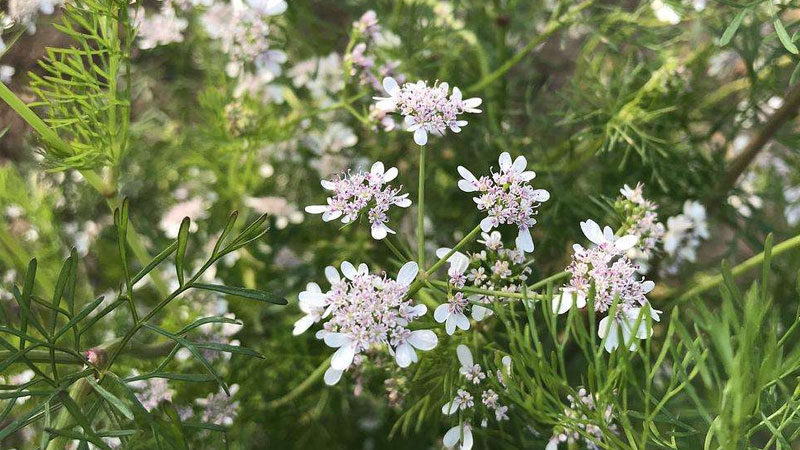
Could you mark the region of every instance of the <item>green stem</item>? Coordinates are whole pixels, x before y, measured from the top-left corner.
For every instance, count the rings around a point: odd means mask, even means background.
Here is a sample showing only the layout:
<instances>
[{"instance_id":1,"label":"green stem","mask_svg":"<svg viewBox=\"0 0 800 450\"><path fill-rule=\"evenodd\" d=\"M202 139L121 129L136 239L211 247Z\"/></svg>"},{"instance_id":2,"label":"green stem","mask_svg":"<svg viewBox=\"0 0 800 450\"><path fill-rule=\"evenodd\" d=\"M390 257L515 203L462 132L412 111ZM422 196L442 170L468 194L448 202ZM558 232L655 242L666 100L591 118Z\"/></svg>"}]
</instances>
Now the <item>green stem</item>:
<instances>
[{"instance_id":1,"label":"green stem","mask_svg":"<svg viewBox=\"0 0 800 450\"><path fill-rule=\"evenodd\" d=\"M426 280L432 275L457 251L478 234L481 230L480 225L478 225L468 234L463 238L445 255L436 262L432 267L427 270L410 286L408 294L409 297L417 292L423 285Z\"/></svg>"},{"instance_id":2,"label":"green stem","mask_svg":"<svg viewBox=\"0 0 800 450\"><path fill-rule=\"evenodd\" d=\"M419 163L418 197L417 212L417 239L418 261L419 268L421 269L425 267L425 253L424 230L424 204L425 182L425 170L426 146L420 146Z\"/></svg>"},{"instance_id":3,"label":"green stem","mask_svg":"<svg viewBox=\"0 0 800 450\"><path fill-rule=\"evenodd\" d=\"M544 42L559 30L566 26L571 24L574 19L579 13L593 4L597 0L585 0L567 11L562 15L548 22L543 32L537 36L496 70L483 77L476 83L465 90L466 93L473 93L482 89L498 80L517 64L531 51Z\"/></svg>"},{"instance_id":4,"label":"green stem","mask_svg":"<svg viewBox=\"0 0 800 450\"><path fill-rule=\"evenodd\" d=\"M331 357L328 357L301 383L281 398L274 400L267 404L267 409L276 409L292 401L305 392L323 375L330 363Z\"/></svg>"},{"instance_id":5,"label":"green stem","mask_svg":"<svg viewBox=\"0 0 800 450\"><path fill-rule=\"evenodd\" d=\"M719 274L708 278L700 282L677 297L672 306L682 303L711 289L717 286L723 282L723 276ZM730 273L735 277L752 269L759 266L763 263L766 254L762 252L735 266ZM775 257L797 247L800 247L800 235L798 235L773 246L770 256Z\"/></svg>"},{"instance_id":6,"label":"green stem","mask_svg":"<svg viewBox=\"0 0 800 450\"><path fill-rule=\"evenodd\" d=\"M498 291L496 290L484 289L465 286L461 288L457 288L450 286L453 290L461 292L479 294L496 297L520 299L529 299L533 300L538 299L543 299L546 297L542 294L515 292ZM427 282L433 285L448 288L449 283L439 280L428 280Z\"/></svg>"}]
</instances>

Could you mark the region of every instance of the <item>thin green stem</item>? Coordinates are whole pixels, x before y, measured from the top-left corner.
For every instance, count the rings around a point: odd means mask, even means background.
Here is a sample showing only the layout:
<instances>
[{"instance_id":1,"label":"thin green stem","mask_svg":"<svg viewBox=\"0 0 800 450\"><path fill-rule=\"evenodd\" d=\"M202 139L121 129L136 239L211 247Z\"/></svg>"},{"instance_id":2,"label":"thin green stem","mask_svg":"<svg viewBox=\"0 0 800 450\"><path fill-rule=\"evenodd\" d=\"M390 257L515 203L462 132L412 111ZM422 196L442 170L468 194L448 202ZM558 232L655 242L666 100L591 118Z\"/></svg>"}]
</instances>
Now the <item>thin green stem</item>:
<instances>
[{"instance_id":1,"label":"thin green stem","mask_svg":"<svg viewBox=\"0 0 800 450\"><path fill-rule=\"evenodd\" d=\"M419 161L418 199L417 206L417 238L418 264L421 269L425 267L425 253L424 230L424 211L425 173L426 145L420 146Z\"/></svg>"},{"instance_id":2,"label":"thin green stem","mask_svg":"<svg viewBox=\"0 0 800 450\"><path fill-rule=\"evenodd\" d=\"M544 42L563 27L570 25L578 14L585 9L594 4L596 0L584 0L568 10L562 15L549 21L545 27L544 31L533 39L497 69L482 78L470 87L466 89L466 93L473 93L479 91L498 80L517 64L522 61L527 54Z\"/></svg>"},{"instance_id":3,"label":"thin green stem","mask_svg":"<svg viewBox=\"0 0 800 450\"><path fill-rule=\"evenodd\" d=\"M278 408L290 402L308 390L313 385L315 381L322 377L330 363L331 357L328 357L302 382L288 393L282 397L271 402L267 406L268 409L273 409Z\"/></svg>"}]
</instances>

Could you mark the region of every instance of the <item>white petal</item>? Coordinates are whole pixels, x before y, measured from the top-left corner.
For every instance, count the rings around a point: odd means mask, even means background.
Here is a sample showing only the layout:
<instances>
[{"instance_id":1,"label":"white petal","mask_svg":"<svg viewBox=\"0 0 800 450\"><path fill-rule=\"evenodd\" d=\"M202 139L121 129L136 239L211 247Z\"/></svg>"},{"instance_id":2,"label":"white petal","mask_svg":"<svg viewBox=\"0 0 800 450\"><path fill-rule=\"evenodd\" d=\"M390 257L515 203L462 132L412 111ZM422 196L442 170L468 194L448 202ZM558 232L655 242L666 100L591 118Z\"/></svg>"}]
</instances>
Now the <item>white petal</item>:
<instances>
[{"instance_id":1,"label":"white petal","mask_svg":"<svg viewBox=\"0 0 800 450\"><path fill-rule=\"evenodd\" d=\"M464 428L463 439L460 450L471 450L473 446L473 437L470 426L465 424Z\"/></svg>"},{"instance_id":2,"label":"white petal","mask_svg":"<svg viewBox=\"0 0 800 450\"><path fill-rule=\"evenodd\" d=\"M558 450L558 445L559 441L557 437L554 437L549 440L547 446L546 444L545 450Z\"/></svg>"},{"instance_id":3,"label":"white petal","mask_svg":"<svg viewBox=\"0 0 800 450\"><path fill-rule=\"evenodd\" d=\"M470 326L470 323L468 318L462 313L458 314L451 315L454 316L456 320L456 324L460 329L464 330L468 330Z\"/></svg>"},{"instance_id":4,"label":"white petal","mask_svg":"<svg viewBox=\"0 0 800 450\"><path fill-rule=\"evenodd\" d=\"M580 222L580 226L584 234L589 240L595 244L599 245L606 241L601 230L598 224L590 219L584 222Z\"/></svg>"},{"instance_id":5,"label":"white petal","mask_svg":"<svg viewBox=\"0 0 800 450\"><path fill-rule=\"evenodd\" d=\"M645 280L647 281L642 282L642 289L645 294L649 293L650 292L654 289L655 285L654 281L649 280Z\"/></svg>"},{"instance_id":6,"label":"white petal","mask_svg":"<svg viewBox=\"0 0 800 450\"><path fill-rule=\"evenodd\" d=\"M407 286L411 284L416 278L419 271L419 268L416 262L410 261L403 265L398 273L397 280L399 284Z\"/></svg>"},{"instance_id":7,"label":"white petal","mask_svg":"<svg viewBox=\"0 0 800 450\"><path fill-rule=\"evenodd\" d=\"M305 211L310 214L321 214L326 212L329 206L325 205L311 205L305 207Z\"/></svg>"},{"instance_id":8,"label":"white petal","mask_svg":"<svg viewBox=\"0 0 800 450\"><path fill-rule=\"evenodd\" d=\"M485 232L489 232L493 227L493 221L491 217L486 217L480 222L481 230Z\"/></svg>"},{"instance_id":9,"label":"white petal","mask_svg":"<svg viewBox=\"0 0 800 450\"><path fill-rule=\"evenodd\" d=\"M448 315L445 321L445 330L448 335L453 335L455 331L457 319L455 314L448 314Z\"/></svg>"},{"instance_id":10,"label":"white petal","mask_svg":"<svg viewBox=\"0 0 800 450\"><path fill-rule=\"evenodd\" d=\"M445 321L449 316L449 305L445 303L438 306L434 311L434 318L437 322L441 323Z\"/></svg>"},{"instance_id":11,"label":"white petal","mask_svg":"<svg viewBox=\"0 0 800 450\"><path fill-rule=\"evenodd\" d=\"M394 96L398 92L399 88L397 81L393 78L387 77L382 80L382 85L384 89L390 96Z\"/></svg>"},{"instance_id":12,"label":"white petal","mask_svg":"<svg viewBox=\"0 0 800 450\"><path fill-rule=\"evenodd\" d=\"M475 192L477 189L473 184L472 182L463 179L458 181L458 187L464 192Z\"/></svg>"},{"instance_id":13,"label":"white petal","mask_svg":"<svg viewBox=\"0 0 800 450\"><path fill-rule=\"evenodd\" d=\"M457 346L457 355L462 367L472 368L474 364L473 358L470 349L465 345L461 344Z\"/></svg>"},{"instance_id":14,"label":"white petal","mask_svg":"<svg viewBox=\"0 0 800 450\"><path fill-rule=\"evenodd\" d=\"M635 246L638 241L637 237L633 235L627 235L619 238L614 241L614 245L618 250L622 251L626 251Z\"/></svg>"},{"instance_id":15,"label":"white petal","mask_svg":"<svg viewBox=\"0 0 800 450\"><path fill-rule=\"evenodd\" d=\"M376 175L382 179L384 172L384 166L382 162L378 161L371 166L371 168L370 172L374 175Z\"/></svg>"},{"instance_id":16,"label":"white petal","mask_svg":"<svg viewBox=\"0 0 800 450\"><path fill-rule=\"evenodd\" d=\"M372 225L371 230L371 235L373 239L380 240L384 239L387 235L388 228L382 224L377 225Z\"/></svg>"},{"instance_id":17,"label":"white petal","mask_svg":"<svg viewBox=\"0 0 800 450\"><path fill-rule=\"evenodd\" d=\"M341 270L343 275L349 279L353 281L358 274L355 268L350 262L346 261L344 261L341 265Z\"/></svg>"},{"instance_id":18,"label":"white petal","mask_svg":"<svg viewBox=\"0 0 800 450\"><path fill-rule=\"evenodd\" d=\"M389 182L393 180L397 177L398 173L398 169L395 167L391 167L384 173L383 177L383 181L385 182Z\"/></svg>"},{"instance_id":19,"label":"white petal","mask_svg":"<svg viewBox=\"0 0 800 450\"><path fill-rule=\"evenodd\" d=\"M532 199L537 202L544 202L548 200L549 200L550 196L549 192L547 190L541 189L536 189L533 193Z\"/></svg>"},{"instance_id":20,"label":"white petal","mask_svg":"<svg viewBox=\"0 0 800 450\"><path fill-rule=\"evenodd\" d=\"M469 109L473 109L482 104L482 99L480 98L474 97L476 98L471 98L464 100L464 105Z\"/></svg>"},{"instance_id":21,"label":"white petal","mask_svg":"<svg viewBox=\"0 0 800 450\"><path fill-rule=\"evenodd\" d=\"M323 307L327 305L327 297L325 293L318 292L302 291L298 297L300 301L313 306Z\"/></svg>"},{"instance_id":22,"label":"white petal","mask_svg":"<svg viewBox=\"0 0 800 450\"><path fill-rule=\"evenodd\" d=\"M324 271L326 277L328 281L332 284L337 283L341 281L341 278L339 273L334 266L327 266Z\"/></svg>"},{"instance_id":23,"label":"white petal","mask_svg":"<svg viewBox=\"0 0 800 450\"><path fill-rule=\"evenodd\" d=\"M341 378L343 371L334 369L331 367L326 370L324 376L324 380L327 385L336 385Z\"/></svg>"},{"instance_id":24,"label":"white petal","mask_svg":"<svg viewBox=\"0 0 800 450\"><path fill-rule=\"evenodd\" d=\"M336 348L348 345L352 343L352 339L347 336L346 334L337 332L328 332L324 334L323 338L326 345Z\"/></svg>"},{"instance_id":25,"label":"white petal","mask_svg":"<svg viewBox=\"0 0 800 450\"><path fill-rule=\"evenodd\" d=\"M480 321L489 316L492 315L492 310L488 308L478 305L473 305L471 313L473 320Z\"/></svg>"},{"instance_id":26,"label":"white petal","mask_svg":"<svg viewBox=\"0 0 800 450\"><path fill-rule=\"evenodd\" d=\"M520 229L518 235L516 239L516 244L518 249L524 252L530 253L534 251L534 245L531 234L530 235L530 230L526 228L527 229Z\"/></svg>"},{"instance_id":27,"label":"white petal","mask_svg":"<svg viewBox=\"0 0 800 450\"><path fill-rule=\"evenodd\" d=\"M414 347L418 349L423 351L427 351L435 348L438 342L438 338L434 332L430 330L417 330L412 332L408 339L408 343Z\"/></svg>"},{"instance_id":28,"label":"white petal","mask_svg":"<svg viewBox=\"0 0 800 450\"><path fill-rule=\"evenodd\" d=\"M323 188L324 188L327 190L334 190L336 185L335 184L335 183L328 180L321 180L321 182L320 182Z\"/></svg>"},{"instance_id":29,"label":"white petal","mask_svg":"<svg viewBox=\"0 0 800 450\"><path fill-rule=\"evenodd\" d=\"M407 343L402 343L404 344L399 345L395 351L395 355L396 361L399 367L404 368L408 367L412 362L415 357L415 352L413 347Z\"/></svg>"},{"instance_id":30,"label":"white petal","mask_svg":"<svg viewBox=\"0 0 800 450\"><path fill-rule=\"evenodd\" d=\"M428 136L427 137L427 132L424 128L420 127L421 128L417 128L414 132L414 140L417 145L423 146L427 144Z\"/></svg>"},{"instance_id":31,"label":"white petal","mask_svg":"<svg viewBox=\"0 0 800 450\"><path fill-rule=\"evenodd\" d=\"M520 173L524 171L527 164L527 160L524 156L520 155L514 161L512 167L514 171Z\"/></svg>"},{"instance_id":32,"label":"white petal","mask_svg":"<svg viewBox=\"0 0 800 450\"><path fill-rule=\"evenodd\" d=\"M396 107L396 100L390 98L386 99L379 99L375 105L376 109L383 111L393 111Z\"/></svg>"},{"instance_id":33,"label":"white petal","mask_svg":"<svg viewBox=\"0 0 800 450\"><path fill-rule=\"evenodd\" d=\"M451 415L455 413L458 409L460 403L455 400L452 401L447 403L442 407L442 414L447 415Z\"/></svg>"},{"instance_id":34,"label":"white petal","mask_svg":"<svg viewBox=\"0 0 800 450\"><path fill-rule=\"evenodd\" d=\"M462 166L458 166L457 169L458 173L461 175L464 180L472 182L477 181L477 179L469 170Z\"/></svg>"},{"instance_id":35,"label":"white petal","mask_svg":"<svg viewBox=\"0 0 800 450\"><path fill-rule=\"evenodd\" d=\"M311 315L306 315L294 323L293 335L296 336L301 334L308 330L314 323L314 317L310 316Z\"/></svg>"},{"instance_id":36,"label":"white petal","mask_svg":"<svg viewBox=\"0 0 800 450\"><path fill-rule=\"evenodd\" d=\"M333 355L331 361L331 367L337 370L344 370L348 368L351 364L355 355L355 346L352 344L348 344L340 347Z\"/></svg>"},{"instance_id":37,"label":"white petal","mask_svg":"<svg viewBox=\"0 0 800 450\"><path fill-rule=\"evenodd\" d=\"M457 101L461 101L462 97L462 94L459 88L454 86L453 91L451 98Z\"/></svg>"},{"instance_id":38,"label":"white petal","mask_svg":"<svg viewBox=\"0 0 800 450\"><path fill-rule=\"evenodd\" d=\"M503 152L500 156L498 162L499 160L499 165L502 170L506 170L512 166L512 162L510 154L507 152Z\"/></svg>"},{"instance_id":39,"label":"white petal","mask_svg":"<svg viewBox=\"0 0 800 450\"><path fill-rule=\"evenodd\" d=\"M443 438L443 445L448 448L453 447L459 442L461 435L461 426L457 425L446 432Z\"/></svg>"},{"instance_id":40,"label":"white petal","mask_svg":"<svg viewBox=\"0 0 800 450\"><path fill-rule=\"evenodd\" d=\"M559 314L563 314L567 312L572 307L573 301L573 295L574 291L562 291L560 295L553 296L552 304L552 308L554 313Z\"/></svg>"}]
</instances>

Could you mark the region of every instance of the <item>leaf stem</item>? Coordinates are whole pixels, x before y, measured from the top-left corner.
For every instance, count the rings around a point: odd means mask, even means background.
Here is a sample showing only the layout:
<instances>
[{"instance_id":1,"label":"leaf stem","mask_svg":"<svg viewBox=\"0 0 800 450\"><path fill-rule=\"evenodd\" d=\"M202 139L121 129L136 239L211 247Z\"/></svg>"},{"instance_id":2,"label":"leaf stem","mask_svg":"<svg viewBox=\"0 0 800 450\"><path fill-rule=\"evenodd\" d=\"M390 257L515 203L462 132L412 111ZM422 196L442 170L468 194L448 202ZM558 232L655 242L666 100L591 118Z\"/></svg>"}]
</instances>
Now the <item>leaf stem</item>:
<instances>
[{"instance_id":1,"label":"leaf stem","mask_svg":"<svg viewBox=\"0 0 800 450\"><path fill-rule=\"evenodd\" d=\"M425 173L426 145L420 146L419 161L418 199L417 206L417 238L418 264L421 270L425 265L425 253L424 230L424 211Z\"/></svg>"}]
</instances>

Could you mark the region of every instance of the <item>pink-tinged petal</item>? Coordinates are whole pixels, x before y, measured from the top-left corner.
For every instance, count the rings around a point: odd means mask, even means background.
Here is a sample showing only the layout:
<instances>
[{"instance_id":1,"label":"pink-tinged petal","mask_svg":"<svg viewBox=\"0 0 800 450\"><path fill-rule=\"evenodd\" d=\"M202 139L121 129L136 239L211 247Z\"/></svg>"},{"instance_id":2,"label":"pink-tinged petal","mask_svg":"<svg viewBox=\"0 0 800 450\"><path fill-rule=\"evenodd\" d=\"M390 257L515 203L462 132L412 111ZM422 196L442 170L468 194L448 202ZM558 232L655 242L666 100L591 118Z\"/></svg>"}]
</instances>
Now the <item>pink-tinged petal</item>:
<instances>
[{"instance_id":1,"label":"pink-tinged petal","mask_svg":"<svg viewBox=\"0 0 800 450\"><path fill-rule=\"evenodd\" d=\"M397 280L399 284L407 286L411 284L416 278L418 274L419 270L418 263L411 261L403 265L398 273Z\"/></svg>"},{"instance_id":2,"label":"pink-tinged petal","mask_svg":"<svg viewBox=\"0 0 800 450\"><path fill-rule=\"evenodd\" d=\"M310 214L322 214L326 212L329 206L325 205L311 205L305 207L305 211Z\"/></svg>"},{"instance_id":3,"label":"pink-tinged petal","mask_svg":"<svg viewBox=\"0 0 800 450\"><path fill-rule=\"evenodd\" d=\"M627 235L619 238L614 241L614 245L619 251L624 251L628 250L632 248L637 244L638 240L637 236L631 235Z\"/></svg>"},{"instance_id":4,"label":"pink-tinged petal","mask_svg":"<svg viewBox=\"0 0 800 450\"><path fill-rule=\"evenodd\" d=\"M601 230L598 224L590 219L584 222L580 222L581 229L586 237L594 244L599 245L606 241Z\"/></svg>"},{"instance_id":5,"label":"pink-tinged petal","mask_svg":"<svg viewBox=\"0 0 800 450\"><path fill-rule=\"evenodd\" d=\"M341 370L337 370L331 367L326 370L324 376L324 380L326 384L331 386L337 384L341 378L343 371Z\"/></svg>"},{"instance_id":6,"label":"pink-tinged petal","mask_svg":"<svg viewBox=\"0 0 800 450\"><path fill-rule=\"evenodd\" d=\"M354 280L358 274L355 267L348 261L344 261L341 265L341 271L344 276L350 280Z\"/></svg>"},{"instance_id":7,"label":"pink-tinged petal","mask_svg":"<svg viewBox=\"0 0 800 450\"><path fill-rule=\"evenodd\" d=\"M434 311L434 319L439 323L445 322L450 315L449 310L449 305L445 303L438 306Z\"/></svg>"},{"instance_id":8,"label":"pink-tinged petal","mask_svg":"<svg viewBox=\"0 0 800 450\"><path fill-rule=\"evenodd\" d=\"M477 189L473 183L469 181L463 179L458 181L458 187L464 192L475 192Z\"/></svg>"},{"instance_id":9,"label":"pink-tinged petal","mask_svg":"<svg viewBox=\"0 0 800 450\"><path fill-rule=\"evenodd\" d=\"M395 96L399 90L399 86L397 82L393 77L387 77L382 80L382 85L385 91L391 96Z\"/></svg>"},{"instance_id":10,"label":"pink-tinged petal","mask_svg":"<svg viewBox=\"0 0 800 450\"><path fill-rule=\"evenodd\" d=\"M512 165L512 160L510 154L507 152L503 152L500 156L498 162L499 160L499 165L502 170L505 171L509 169Z\"/></svg>"},{"instance_id":11,"label":"pink-tinged petal","mask_svg":"<svg viewBox=\"0 0 800 450\"><path fill-rule=\"evenodd\" d=\"M463 344L458 345L456 350L459 362L460 362L462 367L468 368L472 368L474 364L473 356L469 348Z\"/></svg>"},{"instance_id":12,"label":"pink-tinged petal","mask_svg":"<svg viewBox=\"0 0 800 450\"><path fill-rule=\"evenodd\" d=\"M351 364L354 358L355 354L355 346L352 344L341 346L333 355L331 361L331 367L337 370L346 370Z\"/></svg>"},{"instance_id":13,"label":"pink-tinged petal","mask_svg":"<svg viewBox=\"0 0 800 450\"><path fill-rule=\"evenodd\" d=\"M427 132L424 128L420 127L421 128L417 128L414 132L414 140L417 145L423 146L427 144L428 138Z\"/></svg>"},{"instance_id":14,"label":"pink-tinged petal","mask_svg":"<svg viewBox=\"0 0 800 450\"><path fill-rule=\"evenodd\" d=\"M342 211L328 211L324 212L322 217L323 221L328 222L335 220L342 216Z\"/></svg>"},{"instance_id":15,"label":"pink-tinged petal","mask_svg":"<svg viewBox=\"0 0 800 450\"><path fill-rule=\"evenodd\" d=\"M420 350L425 351L432 350L438 343L438 337L432 330L417 330L412 332L408 339L408 343Z\"/></svg>"}]
</instances>

